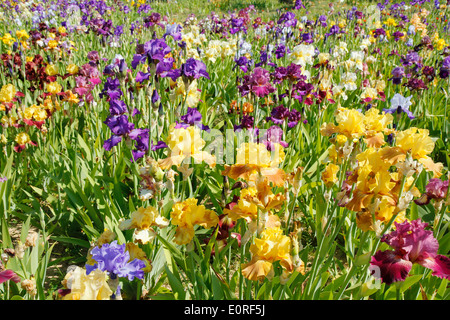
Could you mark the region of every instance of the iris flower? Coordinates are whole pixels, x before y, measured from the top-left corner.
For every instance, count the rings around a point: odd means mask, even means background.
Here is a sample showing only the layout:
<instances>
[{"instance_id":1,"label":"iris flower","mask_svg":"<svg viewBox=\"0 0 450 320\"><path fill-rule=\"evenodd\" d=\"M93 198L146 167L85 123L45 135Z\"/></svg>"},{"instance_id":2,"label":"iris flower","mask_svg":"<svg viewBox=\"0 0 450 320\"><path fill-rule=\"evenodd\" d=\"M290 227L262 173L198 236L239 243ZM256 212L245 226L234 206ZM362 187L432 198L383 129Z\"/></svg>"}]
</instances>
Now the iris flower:
<instances>
[{"instance_id":1,"label":"iris flower","mask_svg":"<svg viewBox=\"0 0 450 320\"><path fill-rule=\"evenodd\" d=\"M206 70L206 65L201 61L197 60L193 58L188 58L184 64L182 64L181 71L181 75L186 78L192 81L201 77L206 77L204 78L210 79L208 72Z\"/></svg>"},{"instance_id":2,"label":"iris flower","mask_svg":"<svg viewBox=\"0 0 450 320\"><path fill-rule=\"evenodd\" d=\"M415 200L415 203L419 205L425 205L429 203L433 198L437 201L443 200L446 198L448 191L449 183L448 179L447 181L443 181L437 178L433 178L428 181L429 182L425 188L425 192L420 198Z\"/></svg>"},{"instance_id":3,"label":"iris flower","mask_svg":"<svg viewBox=\"0 0 450 320\"><path fill-rule=\"evenodd\" d=\"M243 276L250 280L261 280L272 275L273 273L273 263L279 261L282 267L290 273L293 269L293 260L291 254L291 239L283 234L282 230L278 227L272 227L264 230L259 238L255 238L255 243L251 245L250 250L252 254L252 260L248 263L241 265Z\"/></svg>"},{"instance_id":4,"label":"iris flower","mask_svg":"<svg viewBox=\"0 0 450 320\"><path fill-rule=\"evenodd\" d=\"M5 270L0 272L0 284L9 280L11 280L15 282L16 283L20 282L20 277L13 271L9 269L7 269Z\"/></svg>"},{"instance_id":5,"label":"iris flower","mask_svg":"<svg viewBox=\"0 0 450 320\"><path fill-rule=\"evenodd\" d=\"M397 113L399 114L403 112L407 114L410 119L414 119L415 118L413 114L409 109L409 108L412 104L411 100L412 96L406 97L406 98L401 95L402 94L396 93L392 99L391 100L391 108L382 110L386 113L391 113L389 114Z\"/></svg>"},{"instance_id":6,"label":"iris flower","mask_svg":"<svg viewBox=\"0 0 450 320\"><path fill-rule=\"evenodd\" d=\"M215 164L215 157L207 152L202 150L207 143L201 138L201 129L196 126L189 126L185 128L182 126L176 127L176 125L172 124L169 130L167 141L165 141L169 150L168 158L158 160L161 168L166 169L170 168L173 165L179 167L185 159L193 158L194 160L199 162L204 161L214 168Z\"/></svg>"},{"instance_id":7,"label":"iris flower","mask_svg":"<svg viewBox=\"0 0 450 320\"><path fill-rule=\"evenodd\" d=\"M402 79L405 75L405 71L403 67L397 67L393 69L391 73L392 75L392 77L388 80L392 80L394 84L400 84L402 80Z\"/></svg>"},{"instance_id":8,"label":"iris flower","mask_svg":"<svg viewBox=\"0 0 450 320\"><path fill-rule=\"evenodd\" d=\"M190 198L182 202L175 203L172 209L171 216L171 223L177 226L175 237L175 242L180 245L189 243L193 238L195 233L194 226L197 225L207 229L214 227L219 223L219 217L214 211L206 209L205 206L197 204L197 199L193 198Z\"/></svg>"},{"instance_id":9,"label":"iris flower","mask_svg":"<svg viewBox=\"0 0 450 320\"><path fill-rule=\"evenodd\" d=\"M265 69L261 67L256 67L251 75L245 75L243 79L243 84L238 88L242 96L246 95L250 92L254 93L256 96L261 97L267 96L268 94L273 93L275 89L270 82L270 73Z\"/></svg>"},{"instance_id":10,"label":"iris flower","mask_svg":"<svg viewBox=\"0 0 450 320\"><path fill-rule=\"evenodd\" d=\"M372 274L376 274L386 284L405 280L411 270L412 266L416 263L433 271L432 275L444 279L450 279L450 259L445 256L437 254L439 246L438 242L433 236L433 232L425 229L428 225L419 219L409 222L395 223L396 230L384 236L381 241L386 243L393 248L393 250L379 251L373 256L370 263Z\"/></svg>"},{"instance_id":11,"label":"iris flower","mask_svg":"<svg viewBox=\"0 0 450 320\"><path fill-rule=\"evenodd\" d=\"M97 262L93 265L86 264L86 274L89 275L94 270L98 269L109 272L111 277L115 276L128 278L131 282L134 278L143 279L144 273L142 269L146 267L145 263L138 259L130 261L130 256L129 252L125 250L126 246L125 244L119 245L116 240L105 244L100 247L93 248L90 252L92 259Z\"/></svg>"}]
</instances>

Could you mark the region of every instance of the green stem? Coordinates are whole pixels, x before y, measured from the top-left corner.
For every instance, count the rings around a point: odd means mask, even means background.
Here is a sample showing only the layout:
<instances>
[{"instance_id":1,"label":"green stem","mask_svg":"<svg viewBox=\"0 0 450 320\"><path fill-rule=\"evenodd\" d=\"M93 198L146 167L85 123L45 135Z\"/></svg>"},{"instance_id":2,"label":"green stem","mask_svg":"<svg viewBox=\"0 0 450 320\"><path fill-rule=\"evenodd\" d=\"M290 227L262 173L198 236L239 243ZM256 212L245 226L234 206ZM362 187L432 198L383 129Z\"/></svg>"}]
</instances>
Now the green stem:
<instances>
[{"instance_id":1,"label":"green stem","mask_svg":"<svg viewBox=\"0 0 450 320\"><path fill-rule=\"evenodd\" d=\"M351 268L345 279L343 284L342 284L337 296L337 300L340 300L351 279L355 273L358 267L356 263L353 263ZM357 258L360 254L360 253L363 249L368 237L369 233L370 232L364 232L362 235L358 249L356 253L355 254L354 258Z\"/></svg>"}]
</instances>

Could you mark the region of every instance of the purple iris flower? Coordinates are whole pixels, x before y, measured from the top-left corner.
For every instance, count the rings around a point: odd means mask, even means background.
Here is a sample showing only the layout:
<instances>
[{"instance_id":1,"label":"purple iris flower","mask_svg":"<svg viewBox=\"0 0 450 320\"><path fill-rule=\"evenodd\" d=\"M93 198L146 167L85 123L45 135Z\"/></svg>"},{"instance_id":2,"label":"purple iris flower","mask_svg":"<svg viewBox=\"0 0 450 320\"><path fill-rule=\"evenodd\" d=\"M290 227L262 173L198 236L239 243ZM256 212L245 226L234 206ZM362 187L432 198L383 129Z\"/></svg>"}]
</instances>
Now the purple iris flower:
<instances>
[{"instance_id":1,"label":"purple iris flower","mask_svg":"<svg viewBox=\"0 0 450 320\"><path fill-rule=\"evenodd\" d=\"M117 26L116 26L114 30L114 35L118 37L120 37L123 33L123 26L121 25Z\"/></svg>"},{"instance_id":2,"label":"purple iris flower","mask_svg":"<svg viewBox=\"0 0 450 320\"><path fill-rule=\"evenodd\" d=\"M428 81L432 81L435 77L435 69L431 66L424 66L422 70L423 75L427 78Z\"/></svg>"},{"instance_id":3,"label":"purple iris flower","mask_svg":"<svg viewBox=\"0 0 450 320\"><path fill-rule=\"evenodd\" d=\"M406 84L405 85L410 91L426 89L428 89L423 80L418 78L410 78Z\"/></svg>"},{"instance_id":4,"label":"purple iris flower","mask_svg":"<svg viewBox=\"0 0 450 320\"><path fill-rule=\"evenodd\" d=\"M414 119L415 118L413 114L409 109L409 105L410 107L412 105L411 100L412 96L410 96L406 98L399 94L397 92L391 100L391 108L382 110L386 113L391 113L391 114L395 113L399 114L403 112L407 114L410 119Z\"/></svg>"},{"instance_id":5,"label":"purple iris flower","mask_svg":"<svg viewBox=\"0 0 450 320\"><path fill-rule=\"evenodd\" d=\"M314 85L310 83L303 81L306 79L301 79L293 85L292 97L296 99L301 103L306 103L304 97L308 96L314 89Z\"/></svg>"},{"instance_id":6,"label":"purple iris flower","mask_svg":"<svg viewBox=\"0 0 450 320\"><path fill-rule=\"evenodd\" d=\"M374 30L373 35L374 38L377 38L381 36L386 36L386 31L383 29L381 28L377 28L379 29Z\"/></svg>"},{"instance_id":7,"label":"purple iris flower","mask_svg":"<svg viewBox=\"0 0 450 320\"><path fill-rule=\"evenodd\" d=\"M122 136L112 135L111 138L110 138L105 141L103 146L106 151L110 151L111 149L122 141Z\"/></svg>"},{"instance_id":8,"label":"purple iris flower","mask_svg":"<svg viewBox=\"0 0 450 320\"><path fill-rule=\"evenodd\" d=\"M266 64L269 64L270 66L270 63L268 63L270 56L270 55L267 51L263 50L261 51L260 52L260 62L255 65L255 67L260 67Z\"/></svg>"},{"instance_id":9,"label":"purple iris flower","mask_svg":"<svg viewBox=\"0 0 450 320\"><path fill-rule=\"evenodd\" d=\"M181 120L186 123L189 124L193 124L197 122L201 122L202 120L202 116L200 112L195 108L192 108L188 107L188 110L186 115L181 116Z\"/></svg>"},{"instance_id":10,"label":"purple iris flower","mask_svg":"<svg viewBox=\"0 0 450 320\"><path fill-rule=\"evenodd\" d=\"M289 81L294 82L298 80L305 80L306 78L307 77L302 75L301 66L293 63L290 64L290 65L286 67L286 79L291 80Z\"/></svg>"},{"instance_id":11,"label":"purple iris flower","mask_svg":"<svg viewBox=\"0 0 450 320\"><path fill-rule=\"evenodd\" d=\"M243 96L251 92L259 97L263 97L275 91L275 89L270 82L270 74L265 68L258 67L253 70L253 73L249 75L245 75L243 78L243 84L240 86L238 88L242 96Z\"/></svg>"},{"instance_id":12,"label":"purple iris flower","mask_svg":"<svg viewBox=\"0 0 450 320\"><path fill-rule=\"evenodd\" d=\"M300 121L301 119L301 113L297 110L296 109L292 109L289 113L288 120L288 127L291 128L295 127Z\"/></svg>"},{"instance_id":13,"label":"purple iris flower","mask_svg":"<svg viewBox=\"0 0 450 320\"><path fill-rule=\"evenodd\" d=\"M138 9L138 13L145 12L143 13L148 13L150 11L154 9L148 4L141 4Z\"/></svg>"},{"instance_id":14,"label":"purple iris flower","mask_svg":"<svg viewBox=\"0 0 450 320\"><path fill-rule=\"evenodd\" d=\"M104 244L100 247L96 247L91 250L92 259L96 261L96 262L93 266L86 264L86 274L90 274L93 270L97 269L109 272L112 277L117 276L127 278L131 281L135 278L143 279L144 275L144 271L142 269L146 266L144 262L137 258L129 262L130 259L130 255L126 248L125 244L119 245L116 240L112 242Z\"/></svg>"},{"instance_id":15,"label":"purple iris flower","mask_svg":"<svg viewBox=\"0 0 450 320\"><path fill-rule=\"evenodd\" d=\"M169 77L175 82L177 78L181 76L181 70L179 69L173 69L173 67L174 59L170 57L171 58L165 58L156 65L156 74L161 77Z\"/></svg>"},{"instance_id":16,"label":"purple iris flower","mask_svg":"<svg viewBox=\"0 0 450 320\"><path fill-rule=\"evenodd\" d=\"M391 73L392 75L392 77L388 80L392 80L394 84L400 84L402 80L402 79L405 75L405 71L403 67L397 67L393 69Z\"/></svg>"},{"instance_id":17,"label":"purple iris flower","mask_svg":"<svg viewBox=\"0 0 450 320\"><path fill-rule=\"evenodd\" d=\"M262 141L270 152L273 148L273 143L277 143L284 147L284 148L288 147L288 143L282 140L284 132L281 128L275 125L273 125L266 131L262 139Z\"/></svg>"},{"instance_id":18,"label":"purple iris flower","mask_svg":"<svg viewBox=\"0 0 450 320\"><path fill-rule=\"evenodd\" d=\"M287 76L287 68L282 66L275 68L275 71L270 74L271 78L272 78L274 83L278 84L285 80Z\"/></svg>"},{"instance_id":19,"label":"purple iris flower","mask_svg":"<svg viewBox=\"0 0 450 320\"><path fill-rule=\"evenodd\" d=\"M289 109L283 106L283 105L279 105L281 106L274 107L271 112L271 116L266 118L267 121L271 121L276 124L279 125L283 123L285 119L287 119L289 115Z\"/></svg>"},{"instance_id":20,"label":"purple iris flower","mask_svg":"<svg viewBox=\"0 0 450 320\"><path fill-rule=\"evenodd\" d=\"M149 148L149 130L147 129L135 129L130 132L129 137L133 140L135 140L135 149L132 150L133 159L136 160L144 156L146 152Z\"/></svg>"},{"instance_id":21,"label":"purple iris flower","mask_svg":"<svg viewBox=\"0 0 450 320\"><path fill-rule=\"evenodd\" d=\"M123 114L119 115L109 116L104 122L110 129L115 135L117 135L122 136L127 134L132 130L134 129L134 124L129 122L128 119L128 115Z\"/></svg>"},{"instance_id":22,"label":"purple iris flower","mask_svg":"<svg viewBox=\"0 0 450 320\"><path fill-rule=\"evenodd\" d=\"M317 21L317 23L320 23L322 27L327 27L328 25L326 21L327 21L327 16L323 15L320 15Z\"/></svg>"},{"instance_id":23,"label":"purple iris flower","mask_svg":"<svg viewBox=\"0 0 450 320\"><path fill-rule=\"evenodd\" d=\"M240 32L238 31L242 31L246 32L244 21L242 18L232 18L231 20L231 24L230 33L233 34Z\"/></svg>"},{"instance_id":24,"label":"purple iris flower","mask_svg":"<svg viewBox=\"0 0 450 320\"><path fill-rule=\"evenodd\" d=\"M177 24L169 24L167 25L166 26L166 30L164 36L163 34L164 39L168 36L172 36L174 40L179 41L182 39L181 31L182 27L181 25Z\"/></svg>"},{"instance_id":25,"label":"purple iris flower","mask_svg":"<svg viewBox=\"0 0 450 320\"><path fill-rule=\"evenodd\" d=\"M117 54L113 59L111 64L107 65L104 70L103 73L110 76L114 76L117 74L122 74L127 71L128 66L123 56Z\"/></svg>"},{"instance_id":26,"label":"purple iris flower","mask_svg":"<svg viewBox=\"0 0 450 320\"><path fill-rule=\"evenodd\" d=\"M400 32L401 31L397 31L393 33L394 40L397 41L402 37L404 36L404 33Z\"/></svg>"},{"instance_id":27,"label":"purple iris flower","mask_svg":"<svg viewBox=\"0 0 450 320\"><path fill-rule=\"evenodd\" d=\"M245 74L248 70L248 67L250 63L250 60L245 56L241 56L241 57L237 59L235 57L235 63L236 63L234 67L233 66L233 70L237 67L239 67Z\"/></svg>"},{"instance_id":28,"label":"purple iris flower","mask_svg":"<svg viewBox=\"0 0 450 320\"><path fill-rule=\"evenodd\" d=\"M114 65L112 64L105 66L103 73L106 75L109 75L114 76L115 71L114 70Z\"/></svg>"},{"instance_id":29,"label":"purple iris flower","mask_svg":"<svg viewBox=\"0 0 450 320\"><path fill-rule=\"evenodd\" d=\"M152 13L152 14L146 17L145 16L143 20L144 22L144 26L147 28L154 27L155 25L159 25L160 27L164 27L163 26L160 21L161 21L161 16L159 13L155 12Z\"/></svg>"},{"instance_id":30,"label":"purple iris flower","mask_svg":"<svg viewBox=\"0 0 450 320\"><path fill-rule=\"evenodd\" d=\"M110 101L110 108L109 108L111 115L118 115L123 114L128 111L127 105L121 100L115 99Z\"/></svg>"},{"instance_id":31,"label":"purple iris flower","mask_svg":"<svg viewBox=\"0 0 450 320\"><path fill-rule=\"evenodd\" d=\"M303 33L302 35L302 39L305 43L309 44L313 43L313 38L312 33Z\"/></svg>"},{"instance_id":32,"label":"purple iris flower","mask_svg":"<svg viewBox=\"0 0 450 320\"><path fill-rule=\"evenodd\" d=\"M405 281L415 263L433 271L431 275L444 279L450 279L450 260L447 256L438 254L439 248L439 244L438 239L434 238L432 229L427 231L428 223L424 223L420 218L412 221L405 220L403 223L394 222L395 230L381 238L381 242L388 244L393 250L380 250L371 258L369 270L384 283L389 284L399 281Z\"/></svg>"},{"instance_id":33,"label":"purple iris flower","mask_svg":"<svg viewBox=\"0 0 450 320\"><path fill-rule=\"evenodd\" d=\"M179 118L184 122L181 124L190 125L195 125L199 127L200 129L208 131L211 129L209 127L202 124L202 116L200 112L195 108L192 108L188 107L187 113Z\"/></svg>"},{"instance_id":34,"label":"purple iris flower","mask_svg":"<svg viewBox=\"0 0 450 320\"><path fill-rule=\"evenodd\" d=\"M403 65L406 66L411 66L411 65L420 63L420 57L418 53L414 51L410 51L410 52L405 55L407 56L402 57L401 60Z\"/></svg>"},{"instance_id":35,"label":"purple iris flower","mask_svg":"<svg viewBox=\"0 0 450 320\"><path fill-rule=\"evenodd\" d=\"M100 98L103 98L106 94L111 100L118 99L123 95L121 94L123 94L120 88L120 83L119 79L115 78L112 78L108 77L104 83L104 87L102 91L99 95Z\"/></svg>"},{"instance_id":36,"label":"purple iris flower","mask_svg":"<svg viewBox=\"0 0 450 320\"><path fill-rule=\"evenodd\" d=\"M160 97L157 90L155 89L154 88L152 95L152 99L151 97L152 104L156 104L160 99Z\"/></svg>"},{"instance_id":37,"label":"purple iris flower","mask_svg":"<svg viewBox=\"0 0 450 320\"><path fill-rule=\"evenodd\" d=\"M171 52L171 49L163 39L152 39L144 44L144 50L147 56L150 60L151 63L154 60L161 61L167 54Z\"/></svg>"},{"instance_id":38,"label":"purple iris flower","mask_svg":"<svg viewBox=\"0 0 450 320\"><path fill-rule=\"evenodd\" d=\"M330 36L343 33L345 32L341 30L340 29L338 25L333 25L330 29L330 31L329 32L325 34L325 39L326 39Z\"/></svg>"},{"instance_id":39,"label":"purple iris flower","mask_svg":"<svg viewBox=\"0 0 450 320\"><path fill-rule=\"evenodd\" d=\"M439 70L439 74L441 78L445 79L449 77L450 71L450 56L447 56L442 62L441 66Z\"/></svg>"},{"instance_id":40,"label":"purple iris flower","mask_svg":"<svg viewBox=\"0 0 450 320\"><path fill-rule=\"evenodd\" d=\"M155 64L163 60L166 55L171 52L171 49L166 43L163 39L152 39L144 44L136 46L136 53L133 57L132 65L133 69L136 69L137 65L141 63L145 63L146 60L148 60L149 64Z\"/></svg>"},{"instance_id":41,"label":"purple iris flower","mask_svg":"<svg viewBox=\"0 0 450 320\"><path fill-rule=\"evenodd\" d=\"M141 71L137 71L139 72L137 73L135 81L139 83L143 82L144 81L149 79L151 75L150 73L146 73Z\"/></svg>"},{"instance_id":42,"label":"purple iris flower","mask_svg":"<svg viewBox=\"0 0 450 320\"><path fill-rule=\"evenodd\" d=\"M277 22L277 24L282 24L287 27L295 27L297 23L297 21L295 18L295 13L291 12L286 12L282 14Z\"/></svg>"},{"instance_id":43,"label":"purple iris flower","mask_svg":"<svg viewBox=\"0 0 450 320\"><path fill-rule=\"evenodd\" d=\"M99 55L98 51L91 51L87 54L87 58L91 61L95 63L97 63L98 62L100 58L99 59Z\"/></svg>"},{"instance_id":44,"label":"purple iris flower","mask_svg":"<svg viewBox=\"0 0 450 320\"><path fill-rule=\"evenodd\" d=\"M277 59L284 57L288 49L283 43L281 43L276 47L275 51L275 55Z\"/></svg>"},{"instance_id":45,"label":"purple iris flower","mask_svg":"<svg viewBox=\"0 0 450 320\"><path fill-rule=\"evenodd\" d=\"M204 78L210 79L208 72L206 70L206 65L201 61L197 60L193 58L188 58L186 62L182 64L181 69L181 75L192 81L201 77L206 77Z\"/></svg>"},{"instance_id":46,"label":"purple iris flower","mask_svg":"<svg viewBox=\"0 0 450 320\"><path fill-rule=\"evenodd\" d=\"M295 0L295 2L293 8L295 10L300 10L301 8L305 8L305 7L302 2L302 0Z\"/></svg>"},{"instance_id":47,"label":"purple iris flower","mask_svg":"<svg viewBox=\"0 0 450 320\"><path fill-rule=\"evenodd\" d=\"M254 124L254 117L249 115L243 115L242 119L241 120L241 124L237 125L234 125L234 129L235 131L240 130L245 128L248 129L253 128Z\"/></svg>"},{"instance_id":48,"label":"purple iris flower","mask_svg":"<svg viewBox=\"0 0 450 320\"><path fill-rule=\"evenodd\" d=\"M151 143L151 150L154 151L159 149L166 148L168 147L166 143L163 141L158 141L156 145L153 144L153 140Z\"/></svg>"}]
</instances>

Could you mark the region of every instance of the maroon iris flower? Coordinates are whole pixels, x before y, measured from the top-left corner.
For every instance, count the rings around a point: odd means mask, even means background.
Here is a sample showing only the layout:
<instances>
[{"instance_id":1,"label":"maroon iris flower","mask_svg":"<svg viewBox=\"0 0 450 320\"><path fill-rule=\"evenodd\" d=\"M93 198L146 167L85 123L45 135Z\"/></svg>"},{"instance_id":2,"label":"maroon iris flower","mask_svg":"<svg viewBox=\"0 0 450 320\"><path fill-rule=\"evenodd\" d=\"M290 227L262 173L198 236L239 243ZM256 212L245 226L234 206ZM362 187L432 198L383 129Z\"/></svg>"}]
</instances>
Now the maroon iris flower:
<instances>
[{"instance_id":1,"label":"maroon iris flower","mask_svg":"<svg viewBox=\"0 0 450 320\"><path fill-rule=\"evenodd\" d=\"M239 88L242 96L244 96L250 92L254 93L256 96L261 97L267 96L268 94L273 93L275 89L270 82L270 75L268 71L261 67L256 67L251 75L245 75L243 79L243 84Z\"/></svg>"},{"instance_id":2,"label":"maroon iris flower","mask_svg":"<svg viewBox=\"0 0 450 320\"><path fill-rule=\"evenodd\" d=\"M419 205L425 205L429 203L433 199L439 201L439 200L443 200L446 198L448 191L449 183L448 179L447 181L443 181L440 179L436 178L432 178L429 182L425 188L425 193L419 198L415 200L415 203Z\"/></svg>"},{"instance_id":3,"label":"maroon iris flower","mask_svg":"<svg viewBox=\"0 0 450 320\"><path fill-rule=\"evenodd\" d=\"M429 224L423 222L419 219L409 222L395 223L396 230L382 237L381 241L386 243L393 248L393 250L379 251L372 257L370 269L373 275L379 278L386 284L405 280L409 273L414 263L418 264L433 271L432 275L445 279L450 279L450 259L446 256L437 254L439 246L438 241L433 237L433 232L425 229Z\"/></svg>"}]
</instances>

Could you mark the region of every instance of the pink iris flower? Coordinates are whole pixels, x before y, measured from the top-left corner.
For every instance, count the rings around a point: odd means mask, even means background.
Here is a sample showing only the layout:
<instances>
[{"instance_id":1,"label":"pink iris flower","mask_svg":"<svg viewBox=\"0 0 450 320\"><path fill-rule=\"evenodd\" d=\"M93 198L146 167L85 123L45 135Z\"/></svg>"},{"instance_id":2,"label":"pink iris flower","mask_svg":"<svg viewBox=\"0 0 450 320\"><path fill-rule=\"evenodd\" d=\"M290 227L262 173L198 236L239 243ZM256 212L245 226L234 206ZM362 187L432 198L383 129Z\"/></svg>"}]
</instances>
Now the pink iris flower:
<instances>
[{"instance_id":1,"label":"pink iris flower","mask_svg":"<svg viewBox=\"0 0 450 320\"><path fill-rule=\"evenodd\" d=\"M9 280L11 280L15 282L16 283L20 282L20 277L13 271L9 269L7 269L5 270L0 272L0 284Z\"/></svg>"},{"instance_id":2,"label":"pink iris flower","mask_svg":"<svg viewBox=\"0 0 450 320\"><path fill-rule=\"evenodd\" d=\"M414 263L419 264L433 271L432 275L436 276L440 278L450 279L450 259L446 256L437 254L439 246L438 241L433 237L433 232L425 229L429 224L423 222L419 219L410 222L395 223L396 230L383 236L381 241L386 243L393 248L393 250L379 251L372 257L370 269L373 275L381 278L382 282L389 284L406 279Z\"/></svg>"}]
</instances>

